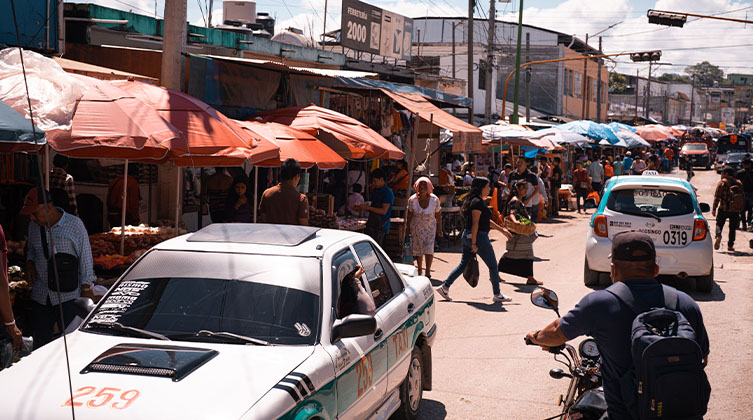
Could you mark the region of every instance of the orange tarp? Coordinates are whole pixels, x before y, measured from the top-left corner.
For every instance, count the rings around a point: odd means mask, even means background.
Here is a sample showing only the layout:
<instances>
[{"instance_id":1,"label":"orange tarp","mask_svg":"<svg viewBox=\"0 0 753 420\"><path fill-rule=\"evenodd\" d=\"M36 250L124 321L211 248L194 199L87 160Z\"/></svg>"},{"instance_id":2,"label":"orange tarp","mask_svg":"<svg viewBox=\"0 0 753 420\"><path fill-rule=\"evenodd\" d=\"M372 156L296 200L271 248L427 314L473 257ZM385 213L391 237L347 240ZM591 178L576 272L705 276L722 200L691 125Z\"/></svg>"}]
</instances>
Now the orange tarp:
<instances>
[{"instance_id":1,"label":"orange tarp","mask_svg":"<svg viewBox=\"0 0 753 420\"><path fill-rule=\"evenodd\" d=\"M306 132L315 136L341 156L350 159L374 159L378 158L391 159L401 159L405 153L379 134L358 120L331 110L314 105L303 107L289 107L263 112L256 115L266 121L281 123Z\"/></svg>"},{"instance_id":2,"label":"orange tarp","mask_svg":"<svg viewBox=\"0 0 753 420\"><path fill-rule=\"evenodd\" d=\"M417 114L422 119L426 121L432 121L433 124L453 132L453 152L480 152L482 149L482 132L479 128L461 120L434 105L421 95L392 91L384 89L379 89L385 94L410 111Z\"/></svg>"},{"instance_id":3,"label":"orange tarp","mask_svg":"<svg viewBox=\"0 0 753 420\"><path fill-rule=\"evenodd\" d=\"M246 121L235 121L245 129L249 129L273 138L276 145L279 149L279 157L257 163L258 166L268 166L275 167L280 166L281 162L289 158L297 159L302 168L307 169L316 165L321 169L340 169L344 167L346 162L343 158L314 136L286 125L272 122Z\"/></svg>"}]
</instances>

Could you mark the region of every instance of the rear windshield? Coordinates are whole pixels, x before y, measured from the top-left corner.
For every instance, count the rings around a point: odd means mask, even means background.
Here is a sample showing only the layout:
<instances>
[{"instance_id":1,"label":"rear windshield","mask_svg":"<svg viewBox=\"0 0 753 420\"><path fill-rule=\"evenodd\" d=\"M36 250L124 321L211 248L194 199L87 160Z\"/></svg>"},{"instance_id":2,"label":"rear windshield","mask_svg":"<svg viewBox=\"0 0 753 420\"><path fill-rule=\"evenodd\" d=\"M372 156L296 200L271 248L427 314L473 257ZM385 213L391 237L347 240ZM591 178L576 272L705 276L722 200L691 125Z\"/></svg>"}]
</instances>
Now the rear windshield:
<instances>
[{"instance_id":1,"label":"rear windshield","mask_svg":"<svg viewBox=\"0 0 753 420\"><path fill-rule=\"evenodd\" d=\"M611 193L608 198L607 204L607 208L614 211L641 216L641 212L647 217L651 217L650 215L665 217L681 215L692 213L694 209L692 197L688 193L656 189L622 189Z\"/></svg>"},{"instance_id":2,"label":"rear windshield","mask_svg":"<svg viewBox=\"0 0 753 420\"><path fill-rule=\"evenodd\" d=\"M707 146L703 144L687 144L682 147L682 150L691 151L698 151L707 150Z\"/></svg>"}]
</instances>

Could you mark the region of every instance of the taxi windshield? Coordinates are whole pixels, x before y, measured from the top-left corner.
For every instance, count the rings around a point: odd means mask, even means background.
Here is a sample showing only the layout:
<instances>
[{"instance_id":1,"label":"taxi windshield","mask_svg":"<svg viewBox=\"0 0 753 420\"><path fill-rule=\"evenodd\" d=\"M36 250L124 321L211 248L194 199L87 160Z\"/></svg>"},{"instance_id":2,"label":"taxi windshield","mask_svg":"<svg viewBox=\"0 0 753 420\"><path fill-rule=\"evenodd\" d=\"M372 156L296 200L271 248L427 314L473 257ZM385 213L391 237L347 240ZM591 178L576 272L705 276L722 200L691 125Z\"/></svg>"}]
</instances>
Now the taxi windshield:
<instances>
[{"instance_id":1,"label":"taxi windshield","mask_svg":"<svg viewBox=\"0 0 753 420\"><path fill-rule=\"evenodd\" d=\"M247 344L250 340L239 340L235 335L275 345L313 345L318 334L320 306L320 297L310 285L319 286L319 261L314 258L304 258L166 251L153 251L136 264L126 276L113 286L84 327L85 331L122 335L128 335L136 329L161 335L173 340L224 342L234 344Z\"/></svg>"},{"instance_id":2,"label":"taxi windshield","mask_svg":"<svg viewBox=\"0 0 753 420\"><path fill-rule=\"evenodd\" d=\"M694 211L693 199L689 193L670 190L633 188L635 189L621 189L616 191L612 191L607 200L607 208L611 210L628 214L645 213L647 217L655 216L662 217L668 217L688 214Z\"/></svg>"},{"instance_id":3,"label":"taxi windshield","mask_svg":"<svg viewBox=\"0 0 753 420\"><path fill-rule=\"evenodd\" d=\"M703 151L707 150L707 146L704 144L687 144L682 147L682 150L687 151Z\"/></svg>"}]
</instances>

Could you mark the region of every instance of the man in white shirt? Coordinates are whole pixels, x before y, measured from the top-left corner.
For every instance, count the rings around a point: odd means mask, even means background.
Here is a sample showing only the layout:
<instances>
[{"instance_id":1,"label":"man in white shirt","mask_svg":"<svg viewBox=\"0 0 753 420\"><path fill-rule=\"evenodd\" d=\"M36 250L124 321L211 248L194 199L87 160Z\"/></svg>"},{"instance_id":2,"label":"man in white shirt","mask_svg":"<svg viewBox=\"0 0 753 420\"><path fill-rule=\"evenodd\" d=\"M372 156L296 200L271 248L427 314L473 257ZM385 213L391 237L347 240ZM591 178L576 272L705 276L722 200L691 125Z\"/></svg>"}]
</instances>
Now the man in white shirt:
<instances>
[{"instance_id":1,"label":"man in white shirt","mask_svg":"<svg viewBox=\"0 0 753 420\"><path fill-rule=\"evenodd\" d=\"M587 169L592 182L592 189L601 195L601 189L604 178L604 170L603 166L600 162L600 156L595 156L592 163L588 167Z\"/></svg>"}]
</instances>

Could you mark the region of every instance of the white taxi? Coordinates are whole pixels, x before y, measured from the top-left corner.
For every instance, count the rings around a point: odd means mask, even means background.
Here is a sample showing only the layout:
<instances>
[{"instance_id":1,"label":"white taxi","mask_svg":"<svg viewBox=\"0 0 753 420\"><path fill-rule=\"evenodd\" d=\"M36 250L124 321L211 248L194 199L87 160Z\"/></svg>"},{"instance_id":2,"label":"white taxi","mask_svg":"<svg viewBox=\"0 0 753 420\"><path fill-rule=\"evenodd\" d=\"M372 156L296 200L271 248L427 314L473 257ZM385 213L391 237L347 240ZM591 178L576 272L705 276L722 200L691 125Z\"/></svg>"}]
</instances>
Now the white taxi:
<instances>
[{"instance_id":1,"label":"white taxi","mask_svg":"<svg viewBox=\"0 0 753 420\"><path fill-rule=\"evenodd\" d=\"M431 347L436 334L433 291L428 278L417 276L414 267L393 264L370 238L362 234L308 227L255 224L213 224L195 233L169 240L151 249L124 273L66 342L72 392L70 392L63 339L55 340L1 373L2 419L70 419L73 410L77 419L319 419L385 419L396 413L398 418L416 419L423 391L431 388ZM367 298L373 297L375 313L361 314L342 311L346 294L339 290L343 274L354 276L356 265L366 270L359 280Z\"/></svg>"},{"instance_id":2,"label":"white taxi","mask_svg":"<svg viewBox=\"0 0 753 420\"><path fill-rule=\"evenodd\" d=\"M610 285L610 257L612 237L623 231L639 231L648 234L654 241L661 275L676 276L682 280L694 277L696 290L708 292L712 289L714 280L712 240L708 222L701 213L709 211L709 204L698 202L694 188L686 181L678 178L655 176L619 176L608 180L598 208L592 217L586 240L586 251L584 267L584 281L586 285Z\"/></svg>"}]
</instances>

